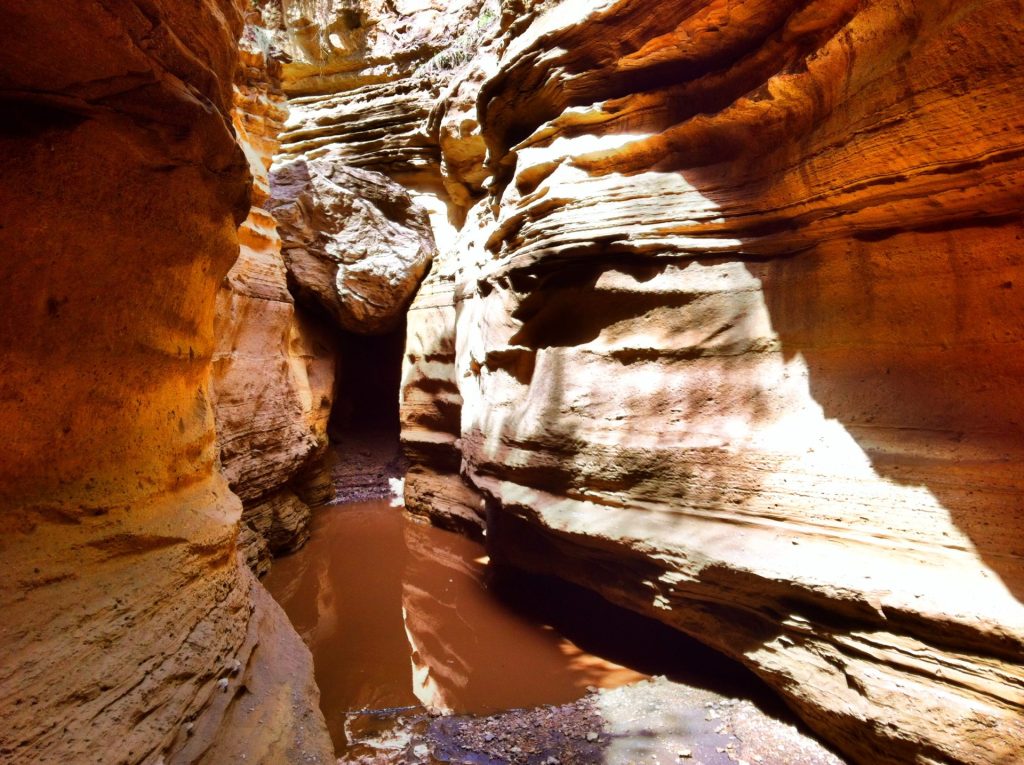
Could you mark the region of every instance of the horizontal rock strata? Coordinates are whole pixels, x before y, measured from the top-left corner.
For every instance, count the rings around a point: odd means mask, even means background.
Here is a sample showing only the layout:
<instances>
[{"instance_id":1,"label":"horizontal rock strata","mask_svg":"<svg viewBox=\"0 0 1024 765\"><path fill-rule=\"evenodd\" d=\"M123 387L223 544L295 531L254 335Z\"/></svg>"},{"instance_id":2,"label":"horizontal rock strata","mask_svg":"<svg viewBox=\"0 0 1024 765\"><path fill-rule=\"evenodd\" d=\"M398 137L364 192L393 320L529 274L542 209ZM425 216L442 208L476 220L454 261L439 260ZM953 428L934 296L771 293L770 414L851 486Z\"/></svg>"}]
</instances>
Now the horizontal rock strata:
<instances>
[{"instance_id":1,"label":"horizontal rock strata","mask_svg":"<svg viewBox=\"0 0 1024 765\"><path fill-rule=\"evenodd\" d=\"M1022 750L1021 703L1024 569L1018 547L1021 440L1020 178L1019 38L1016 3L748 2L502 3L499 26L504 36L448 79L431 107L408 108L408 91L366 77L319 96L311 84L285 142L300 154L332 146L415 187L434 143L458 235L446 244L410 310L403 394L403 442L414 464L407 479L407 505L444 525L479 530L479 491L487 498L487 535L494 558L577 581L639 611L650 613L744 661L783 695L817 731L861 762L1016 762Z\"/></svg>"},{"instance_id":2,"label":"horizontal rock strata","mask_svg":"<svg viewBox=\"0 0 1024 765\"><path fill-rule=\"evenodd\" d=\"M1024 551L1021 547L1022 373L1022 129L1020 6L1015 2L659 2L645 0L592 3L566 1L513 39L480 95L480 121L495 179L486 245L468 256L457 287L456 379L463 404L460 437L464 476L487 497L488 540L494 559L572 579L688 632L746 663L780 692L814 729L861 763L1012 763L1024 754Z\"/></svg>"},{"instance_id":3,"label":"horizontal rock strata","mask_svg":"<svg viewBox=\"0 0 1024 765\"><path fill-rule=\"evenodd\" d=\"M388 3L366 0L320 8L313 3L269 1L261 3L264 20L275 43L293 59L283 67L284 89L289 95L290 114L281 136L280 165L329 159L331 164L382 175L405 186L418 206L427 209L436 250L431 271L408 307L408 343L403 382L403 444L416 463L407 480L407 507L416 513L444 507L447 525L480 534L483 519L479 495L459 477L460 396L454 379L455 319L454 288L461 244L456 242L456 229L462 224L467 208L483 195L488 173L483 167L486 149L476 118L476 95L496 60L492 50L503 17L513 12L492 1L469 0L453 3ZM331 282L332 270L319 281Z\"/></svg>"},{"instance_id":4,"label":"horizontal rock strata","mask_svg":"<svg viewBox=\"0 0 1024 765\"><path fill-rule=\"evenodd\" d=\"M212 389L222 470L244 505L240 541L248 562L259 575L269 568L271 555L289 552L301 546L308 536L309 508L284 486L303 482L298 474L317 461L327 446L326 428L332 401L336 354L330 336L305 317L298 314L288 287L276 222L265 208L269 195L269 167L278 145L277 135L286 116L279 84L279 64L259 47L258 28L248 25L242 39L240 67L236 76L233 121L254 178L253 207L239 230L240 254L217 294Z\"/></svg>"},{"instance_id":5,"label":"horizontal rock strata","mask_svg":"<svg viewBox=\"0 0 1024 765\"><path fill-rule=\"evenodd\" d=\"M2 2L7 21L0 32L0 86L4 127L0 132L0 242L5 254L0 273L0 518L0 718L0 760L8 764L197 762L214 741L257 762L290 748L312 762L330 762L333 756L310 680L310 659L279 608L265 597L235 554L240 504L219 472L209 388L216 290L238 253L237 227L248 213L249 173L228 119L241 23L240 5L228 0L183 3L147 2L61 4ZM274 740L250 735L242 722L277 709ZM288 675L271 682L268 667L288 665ZM237 706L247 687L262 690L245 701L246 715Z\"/></svg>"}]
</instances>

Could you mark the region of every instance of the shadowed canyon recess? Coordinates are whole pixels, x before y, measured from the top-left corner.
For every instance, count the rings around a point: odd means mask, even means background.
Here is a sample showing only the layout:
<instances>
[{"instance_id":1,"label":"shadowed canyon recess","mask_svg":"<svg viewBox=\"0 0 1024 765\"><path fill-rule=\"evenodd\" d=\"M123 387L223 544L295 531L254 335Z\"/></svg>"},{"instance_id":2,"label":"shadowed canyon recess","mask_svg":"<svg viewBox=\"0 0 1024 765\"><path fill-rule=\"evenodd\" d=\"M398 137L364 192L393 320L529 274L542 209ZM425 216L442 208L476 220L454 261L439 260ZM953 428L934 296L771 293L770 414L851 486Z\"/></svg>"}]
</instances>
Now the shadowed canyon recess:
<instances>
[{"instance_id":1,"label":"shadowed canyon recess","mask_svg":"<svg viewBox=\"0 0 1024 765\"><path fill-rule=\"evenodd\" d=\"M65 4L0 0L0 245L0 747L4 765L377 762L556 763L704 762L1015 765L1024 761L1024 14L1021 0L85 0Z\"/></svg>"}]
</instances>

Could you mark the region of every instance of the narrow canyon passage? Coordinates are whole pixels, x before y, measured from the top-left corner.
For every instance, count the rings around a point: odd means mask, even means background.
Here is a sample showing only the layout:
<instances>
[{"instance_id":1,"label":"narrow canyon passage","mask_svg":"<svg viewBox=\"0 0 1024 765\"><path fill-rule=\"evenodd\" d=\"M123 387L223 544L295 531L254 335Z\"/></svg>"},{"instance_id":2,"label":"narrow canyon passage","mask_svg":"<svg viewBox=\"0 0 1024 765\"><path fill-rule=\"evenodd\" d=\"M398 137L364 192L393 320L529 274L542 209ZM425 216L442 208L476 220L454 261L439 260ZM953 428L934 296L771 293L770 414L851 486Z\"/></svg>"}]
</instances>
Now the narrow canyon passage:
<instances>
[{"instance_id":1,"label":"narrow canyon passage","mask_svg":"<svg viewBox=\"0 0 1024 765\"><path fill-rule=\"evenodd\" d=\"M697 752L701 763L727 765L744 745L748 754L782 752L792 761L813 765L836 765L840 761L797 727L797 720L753 674L735 662L659 622L615 606L584 589L554 578L533 576L515 568L491 566L484 543L438 527L403 510L400 400L406 333L404 318L397 329L379 336L335 331L333 341L338 357L328 433L331 440L328 457L334 500L313 510L308 542L299 550L277 558L262 583L283 608L312 654L321 707L338 756L346 763L504 762L515 745L529 762L619 762L618 758L676 761L679 751ZM676 711L653 731L626 716L645 703L648 710L671 705ZM540 735L531 721L525 734L499 715L546 715L559 710ZM723 711L735 704L745 739L736 738L709 705L722 704ZM654 700L638 701L642 682L659 677L650 691ZM438 726L436 719L461 720L463 728L452 731ZM619 688L622 698L593 695Z\"/></svg>"},{"instance_id":2,"label":"narrow canyon passage","mask_svg":"<svg viewBox=\"0 0 1024 765\"><path fill-rule=\"evenodd\" d=\"M1024 0L11 0L0 3L0 405L0 764L8 765L923 765L1024 764L1024 14Z\"/></svg>"},{"instance_id":3,"label":"narrow canyon passage","mask_svg":"<svg viewBox=\"0 0 1024 765\"><path fill-rule=\"evenodd\" d=\"M746 757L784 755L790 763L837 765L840 761L794 727L797 721L758 679L739 665L662 624L614 606L580 588L558 581L490 567L483 544L408 516L393 498L342 502L315 510L309 542L299 551L278 559L263 581L312 652L322 710L341 762L354 763L500 762L499 750L519 747L528 762L619 762L624 749L633 760L672 762L687 748L709 765L732 763L743 745ZM654 727L631 719L614 732L612 723L640 705L638 683L653 675L665 676L642 708L652 711L670 699L676 715ZM381 457L388 429L375 432L366 421L364 441L348 438L344 450ZM531 721L525 734L507 720L486 717L511 710L516 718L549 714L558 709L554 723L546 718L543 732ZM347 472L335 472L339 497L367 491L367 482ZM623 695L600 714L588 710L599 689L620 689ZM714 709L717 704L742 720L743 740L734 737ZM460 736L438 726L437 719L462 719ZM451 759L433 760L427 753L447 752ZM554 740L539 734L553 730L566 731ZM372 462L365 457L359 463L374 474ZM602 731L594 742L586 738L593 731Z\"/></svg>"}]
</instances>

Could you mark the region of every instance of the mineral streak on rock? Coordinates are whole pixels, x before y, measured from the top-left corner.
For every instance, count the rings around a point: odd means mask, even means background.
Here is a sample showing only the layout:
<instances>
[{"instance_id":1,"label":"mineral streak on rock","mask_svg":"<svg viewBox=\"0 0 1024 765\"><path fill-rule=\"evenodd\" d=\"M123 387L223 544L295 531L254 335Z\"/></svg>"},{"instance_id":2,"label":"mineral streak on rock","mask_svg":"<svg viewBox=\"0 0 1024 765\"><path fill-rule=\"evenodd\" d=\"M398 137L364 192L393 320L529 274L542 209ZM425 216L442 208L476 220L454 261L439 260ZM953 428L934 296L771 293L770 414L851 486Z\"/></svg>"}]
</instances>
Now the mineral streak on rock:
<instances>
[{"instance_id":1,"label":"mineral streak on rock","mask_svg":"<svg viewBox=\"0 0 1024 765\"><path fill-rule=\"evenodd\" d=\"M232 0L199 0L187 3L145 2L63 4L2 2L6 22L0 30L0 88L5 126L0 131L0 237L5 255L0 272L0 492L3 523L0 538L0 759L7 763L223 762L211 752L228 749L259 761L330 761L332 752L316 702L309 656L275 604L267 598L235 555L240 504L218 471L213 415L208 396L216 289L238 254L237 227L248 215L250 177L229 118L242 16Z\"/></svg>"}]
</instances>

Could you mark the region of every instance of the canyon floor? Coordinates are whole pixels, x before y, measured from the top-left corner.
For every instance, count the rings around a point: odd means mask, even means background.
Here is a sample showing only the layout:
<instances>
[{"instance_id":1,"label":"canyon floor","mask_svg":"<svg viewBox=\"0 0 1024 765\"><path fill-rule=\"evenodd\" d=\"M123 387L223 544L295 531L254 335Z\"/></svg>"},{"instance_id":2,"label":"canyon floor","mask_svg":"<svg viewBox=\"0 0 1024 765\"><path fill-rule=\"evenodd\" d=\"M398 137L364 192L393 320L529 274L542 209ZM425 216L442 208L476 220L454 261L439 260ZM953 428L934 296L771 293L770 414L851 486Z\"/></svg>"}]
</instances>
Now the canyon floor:
<instances>
[{"instance_id":1,"label":"canyon floor","mask_svg":"<svg viewBox=\"0 0 1024 765\"><path fill-rule=\"evenodd\" d=\"M313 652L324 712L342 763L370 764L567 765L574 763L658 763L839 765L844 762L809 735L770 692L741 667L660 624L614 607L591 593L567 584L488 566L485 548L472 541L414 520L385 497L402 464L394 441L384 434L366 433L336 445L333 473L338 501L315 512L312 541L302 551L277 561L267 583Z\"/></svg>"},{"instance_id":2,"label":"canyon floor","mask_svg":"<svg viewBox=\"0 0 1024 765\"><path fill-rule=\"evenodd\" d=\"M762 763L773 765L843 765L843 761L795 725L787 716L764 710L749 699L725 696L658 676L613 690L595 689L584 698L569 704L512 710L489 716L445 715L433 717L421 710L406 710L368 716L363 746L377 751L342 757L339 762L379 765L452 763L462 765L567 765L601 763L628 765L679 763L722 765Z\"/></svg>"}]
</instances>

